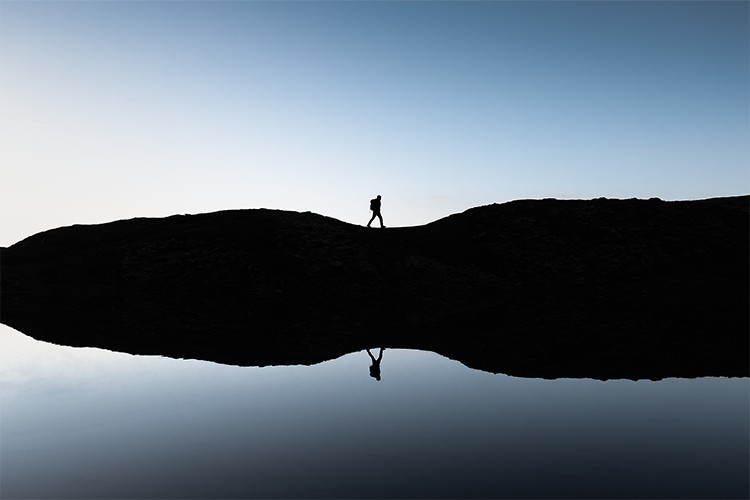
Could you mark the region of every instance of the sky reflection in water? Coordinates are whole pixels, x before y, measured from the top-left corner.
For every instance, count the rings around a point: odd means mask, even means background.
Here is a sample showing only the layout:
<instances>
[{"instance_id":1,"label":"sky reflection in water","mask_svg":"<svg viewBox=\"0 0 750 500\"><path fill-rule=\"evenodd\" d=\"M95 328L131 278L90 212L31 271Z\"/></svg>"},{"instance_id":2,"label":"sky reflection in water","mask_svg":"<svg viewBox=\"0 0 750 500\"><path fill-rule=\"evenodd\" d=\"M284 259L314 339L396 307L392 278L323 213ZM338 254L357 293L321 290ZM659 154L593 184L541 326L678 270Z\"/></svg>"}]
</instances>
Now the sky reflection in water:
<instances>
[{"instance_id":1,"label":"sky reflection in water","mask_svg":"<svg viewBox=\"0 0 750 500\"><path fill-rule=\"evenodd\" d=\"M558 498L605 497L694 498L746 497L748 493L749 379L670 379L658 382L522 379L480 372L429 352L386 349L381 363L382 381L369 377L370 357L363 351L311 367L233 367L198 361L134 356L95 349L76 349L37 342L0 325L0 498L22 498L431 497L509 497Z\"/></svg>"}]
</instances>

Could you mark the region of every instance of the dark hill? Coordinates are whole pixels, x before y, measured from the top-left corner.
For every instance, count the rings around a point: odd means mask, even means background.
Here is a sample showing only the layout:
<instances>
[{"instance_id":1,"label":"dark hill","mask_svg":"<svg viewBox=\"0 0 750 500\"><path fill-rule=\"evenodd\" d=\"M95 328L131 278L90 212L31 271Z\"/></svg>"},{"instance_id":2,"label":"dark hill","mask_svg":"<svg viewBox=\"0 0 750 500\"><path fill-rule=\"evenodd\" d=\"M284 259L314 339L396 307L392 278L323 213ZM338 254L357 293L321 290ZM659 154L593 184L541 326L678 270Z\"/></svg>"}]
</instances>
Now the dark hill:
<instances>
[{"instance_id":1,"label":"dark hill","mask_svg":"<svg viewBox=\"0 0 750 500\"><path fill-rule=\"evenodd\" d=\"M748 376L749 286L748 196L697 201L665 202L658 200L524 201L474 208L424 226L381 230L355 226L315 214L267 210L240 210L158 219L135 219L99 225L60 228L31 236L0 253L0 321L38 339L75 346L96 346L125 352L195 358L240 365L311 364L368 347L402 347L432 350L482 370L524 376L614 378L659 378L673 376Z\"/></svg>"}]
</instances>

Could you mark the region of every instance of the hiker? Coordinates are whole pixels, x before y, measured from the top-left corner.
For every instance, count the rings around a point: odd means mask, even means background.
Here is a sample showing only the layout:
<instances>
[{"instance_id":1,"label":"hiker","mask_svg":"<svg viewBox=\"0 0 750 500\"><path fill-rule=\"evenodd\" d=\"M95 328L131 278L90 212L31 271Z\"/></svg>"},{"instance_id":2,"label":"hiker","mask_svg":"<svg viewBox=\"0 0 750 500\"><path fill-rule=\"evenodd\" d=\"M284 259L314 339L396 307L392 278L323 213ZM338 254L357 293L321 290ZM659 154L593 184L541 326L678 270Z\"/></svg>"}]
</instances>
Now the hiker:
<instances>
[{"instance_id":1,"label":"hiker","mask_svg":"<svg viewBox=\"0 0 750 500\"><path fill-rule=\"evenodd\" d=\"M372 361L372 364L369 369L370 375L372 377L379 381L381 380L380 361L381 363L384 348L380 348L379 353L377 360L371 353L369 348L366 350L368 354Z\"/></svg>"},{"instance_id":2,"label":"hiker","mask_svg":"<svg viewBox=\"0 0 750 500\"><path fill-rule=\"evenodd\" d=\"M381 195L376 195L378 196L370 201L370 209L373 213L371 218L367 225L368 229L371 225L376 216L379 219L381 228L385 228L382 216L380 212L381 208Z\"/></svg>"}]
</instances>

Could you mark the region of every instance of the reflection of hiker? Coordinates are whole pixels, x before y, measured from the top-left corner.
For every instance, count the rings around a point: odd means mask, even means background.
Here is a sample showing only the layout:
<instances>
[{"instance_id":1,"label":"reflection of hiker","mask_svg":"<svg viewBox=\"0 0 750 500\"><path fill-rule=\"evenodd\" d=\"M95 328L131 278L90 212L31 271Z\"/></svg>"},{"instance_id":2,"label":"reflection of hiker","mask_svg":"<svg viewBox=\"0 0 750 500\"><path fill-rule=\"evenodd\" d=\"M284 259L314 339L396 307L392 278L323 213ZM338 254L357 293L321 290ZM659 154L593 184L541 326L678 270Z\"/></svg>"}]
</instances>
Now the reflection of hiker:
<instances>
[{"instance_id":1,"label":"reflection of hiker","mask_svg":"<svg viewBox=\"0 0 750 500\"><path fill-rule=\"evenodd\" d=\"M372 361L372 364L369 368L370 376L374 378L378 381L382 380L381 379L380 363L383 355L384 348L380 348L377 360L372 354L368 347L367 352L370 357Z\"/></svg>"},{"instance_id":2,"label":"reflection of hiker","mask_svg":"<svg viewBox=\"0 0 750 500\"><path fill-rule=\"evenodd\" d=\"M381 208L381 196L379 194L375 199L370 200L370 209L373 213L371 218L366 227L371 227L371 224L376 216L379 219L381 228L384 228L383 220L382 216L380 212Z\"/></svg>"}]
</instances>

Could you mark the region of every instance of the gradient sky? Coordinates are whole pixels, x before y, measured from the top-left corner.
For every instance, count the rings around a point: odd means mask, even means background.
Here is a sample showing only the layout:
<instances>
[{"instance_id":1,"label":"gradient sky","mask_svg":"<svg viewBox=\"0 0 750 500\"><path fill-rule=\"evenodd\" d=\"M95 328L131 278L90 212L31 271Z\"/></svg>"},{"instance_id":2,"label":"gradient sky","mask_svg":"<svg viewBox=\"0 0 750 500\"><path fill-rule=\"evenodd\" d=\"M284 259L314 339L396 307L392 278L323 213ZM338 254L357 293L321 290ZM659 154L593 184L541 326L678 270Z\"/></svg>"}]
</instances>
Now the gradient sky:
<instances>
[{"instance_id":1,"label":"gradient sky","mask_svg":"<svg viewBox=\"0 0 750 500\"><path fill-rule=\"evenodd\" d=\"M470 207L522 198L637 198L692 199L750 193L749 6L748 2L176 2L57 2L0 0L0 245L6 246L37 232L58 226L140 217L259 207L316 212L356 224L367 223L369 199L381 193L386 226L421 225Z\"/></svg>"}]
</instances>

